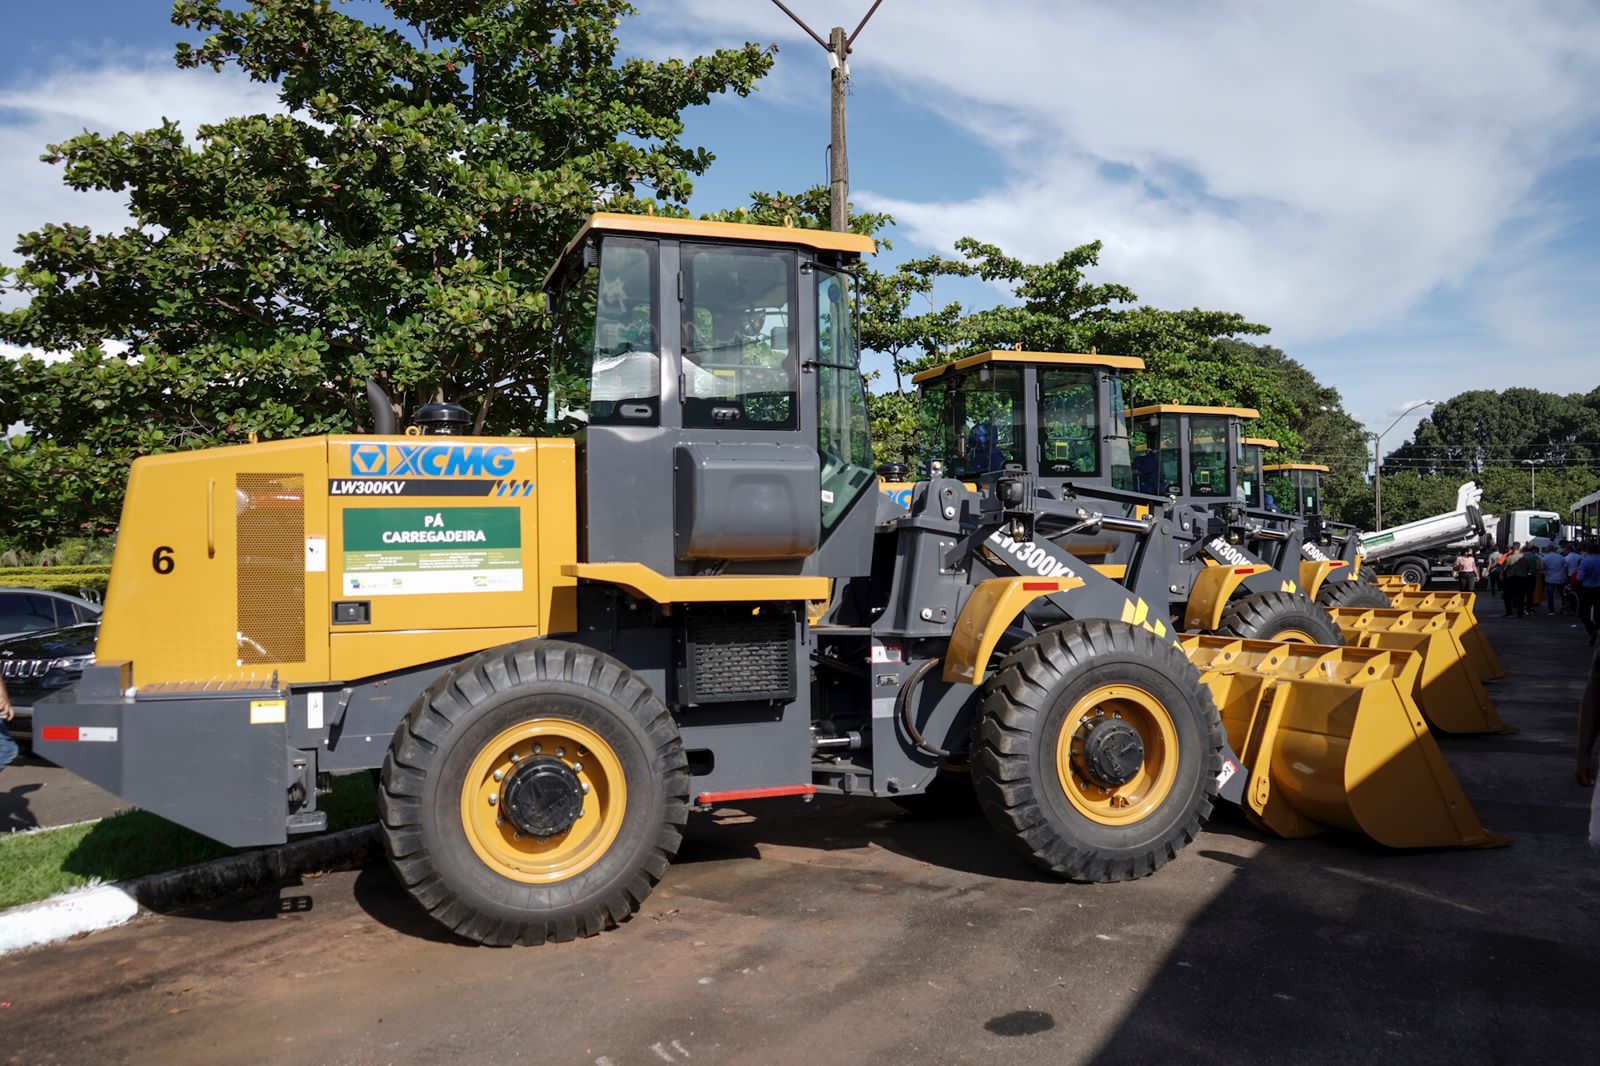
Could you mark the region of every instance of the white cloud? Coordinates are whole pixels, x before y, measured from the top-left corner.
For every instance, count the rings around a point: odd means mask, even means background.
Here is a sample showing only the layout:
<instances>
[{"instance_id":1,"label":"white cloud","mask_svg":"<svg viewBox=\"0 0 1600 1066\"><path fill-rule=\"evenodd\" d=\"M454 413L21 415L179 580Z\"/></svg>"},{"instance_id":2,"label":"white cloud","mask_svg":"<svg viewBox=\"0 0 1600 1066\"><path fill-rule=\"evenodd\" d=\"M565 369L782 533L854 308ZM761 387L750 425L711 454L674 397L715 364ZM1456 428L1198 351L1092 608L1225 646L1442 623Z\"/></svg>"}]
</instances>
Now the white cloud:
<instances>
[{"instance_id":1,"label":"white cloud","mask_svg":"<svg viewBox=\"0 0 1600 1066\"><path fill-rule=\"evenodd\" d=\"M960 234L980 235L1025 258L1043 259L1094 236L1105 239L1104 274L1127 282L1153 304L1232 308L1275 327L1274 341L1289 347L1372 337L1409 325L1431 300L1459 296L1473 310L1452 328L1479 328L1483 335L1417 352L1400 385L1351 375L1346 364L1312 366L1375 420L1398 388L1430 394L1457 374L1479 387L1504 387L1508 341L1536 354L1533 385L1573 388L1559 376L1589 301L1569 284L1556 294L1548 284L1559 278L1544 246L1552 227L1524 228L1553 210L1540 179L1593 149L1600 118L1600 9L1562 0L1523 2L1370 0L1324 5L1225 0L1214 3L1019 0L977 8L954 0L884 4L861 37L854 62L989 146L994 182L976 195L917 201L884 187L852 190L859 203L892 212L913 242L944 249ZM816 46L768 5L677 0L681 22L711 38L748 35ZM813 0L793 6L816 27L856 24L866 0ZM1540 324L1529 331L1525 300L1537 298Z\"/></svg>"}]
</instances>

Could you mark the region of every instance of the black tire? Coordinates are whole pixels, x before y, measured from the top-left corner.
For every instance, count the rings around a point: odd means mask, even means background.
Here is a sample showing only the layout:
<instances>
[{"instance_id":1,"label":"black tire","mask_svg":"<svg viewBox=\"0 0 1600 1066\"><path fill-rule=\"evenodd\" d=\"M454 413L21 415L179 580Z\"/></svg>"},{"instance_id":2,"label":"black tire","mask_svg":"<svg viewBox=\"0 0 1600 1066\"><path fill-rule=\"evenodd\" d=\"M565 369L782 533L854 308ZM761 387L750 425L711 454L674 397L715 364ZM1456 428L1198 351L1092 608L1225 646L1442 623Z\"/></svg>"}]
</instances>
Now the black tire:
<instances>
[{"instance_id":1,"label":"black tire","mask_svg":"<svg viewBox=\"0 0 1600 1066\"><path fill-rule=\"evenodd\" d=\"M1256 640L1278 641L1284 640L1323 645L1342 645L1344 641L1336 624L1326 611L1303 593L1290 593L1278 591L1252 594L1232 601L1224 611L1216 632L1221 635Z\"/></svg>"},{"instance_id":2,"label":"black tire","mask_svg":"<svg viewBox=\"0 0 1600 1066\"><path fill-rule=\"evenodd\" d=\"M1225 740L1219 714L1196 669L1171 641L1119 621L1073 621L1046 629L1014 650L984 686L972 772L978 801L989 821L1045 870L1073 881L1116 882L1147 876L1175 857L1198 833L1213 807ZM1137 690L1159 707L1170 723L1176 750L1165 754L1176 766L1164 795L1151 790L1149 811L1124 824L1109 824L1080 809L1058 767L1063 727L1080 706L1106 689Z\"/></svg>"},{"instance_id":3,"label":"black tire","mask_svg":"<svg viewBox=\"0 0 1600 1066\"><path fill-rule=\"evenodd\" d=\"M1394 564L1391 572L1400 577L1405 584L1416 585L1420 588L1426 588L1431 575L1430 568L1426 560L1413 557L1406 557Z\"/></svg>"},{"instance_id":4,"label":"black tire","mask_svg":"<svg viewBox=\"0 0 1600 1066\"><path fill-rule=\"evenodd\" d=\"M537 639L484 652L463 661L429 686L408 713L391 742L380 782L378 809L390 863L405 888L429 914L459 935L487 945L536 944L594 935L631 917L661 877L678 847L688 810L690 774L678 729L666 707L645 682L616 659L583 646L552 640ZM614 837L598 836L585 866L542 884L497 871L479 848L522 848L564 840L580 827L509 844L469 820L468 775L510 734L529 724L600 738L605 753L574 748L574 760L592 777L581 782L583 807L594 803L598 818L605 819L606 765L626 788ZM565 748L547 755L520 754L513 740L511 764L565 761ZM514 771L502 787L509 793Z\"/></svg>"},{"instance_id":5,"label":"black tire","mask_svg":"<svg viewBox=\"0 0 1600 1066\"><path fill-rule=\"evenodd\" d=\"M890 797L893 802L915 818L930 820L975 817L981 813L977 801L971 774L957 771L940 771L922 793Z\"/></svg>"},{"instance_id":6,"label":"black tire","mask_svg":"<svg viewBox=\"0 0 1600 1066\"><path fill-rule=\"evenodd\" d=\"M1386 609L1392 606L1388 596L1375 585L1355 580L1325 581L1319 590L1316 599L1318 604L1330 610L1341 608L1375 608Z\"/></svg>"}]
</instances>

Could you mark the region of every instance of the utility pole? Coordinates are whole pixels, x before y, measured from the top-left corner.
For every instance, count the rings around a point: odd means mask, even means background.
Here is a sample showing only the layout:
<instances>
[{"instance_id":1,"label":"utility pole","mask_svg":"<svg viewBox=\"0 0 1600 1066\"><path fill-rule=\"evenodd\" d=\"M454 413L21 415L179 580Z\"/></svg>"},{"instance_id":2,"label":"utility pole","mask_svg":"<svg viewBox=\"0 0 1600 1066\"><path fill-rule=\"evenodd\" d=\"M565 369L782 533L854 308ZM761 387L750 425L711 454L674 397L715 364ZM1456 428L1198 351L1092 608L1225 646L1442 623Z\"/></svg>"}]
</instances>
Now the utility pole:
<instances>
[{"instance_id":1,"label":"utility pole","mask_svg":"<svg viewBox=\"0 0 1600 1066\"><path fill-rule=\"evenodd\" d=\"M844 27L836 26L830 32L831 101L830 176L830 217L832 230L843 232L848 228L848 157L846 143L846 92L849 78L848 57L849 46Z\"/></svg>"},{"instance_id":2,"label":"utility pole","mask_svg":"<svg viewBox=\"0 0 1600 1066\"><path fill-rule=\"evenodd\" d=\"M1530 509L1536 508L1536 470L1541 460L1522 460L1523 464L1528 466L1530 471Z\"/></svg>"},{"instance_id":3,"label":"utility pole","mask_svg":"<svg viewBox=\"0 0 1600 1066\"><path fill-rule=\"evenodd\" d=\"M829 154L830 229L841 232L848 230L848 197L849 175L846 141L846 102L849 77L848 56L857 37L884 0L875 0L854 31L847 34L842 26L833 27L826 41L780 0L773 0L774 4L829 53L831 85L831 126Z\"/></svg>"},{"instance_id":4,"label":"utility pole","mask_svg":"<svg viewBox=\"0 0 1600 1066\"><path fill-rule=\"evenodd\" d=\"M1422 407L1435 405L1439 401L1420 401L1405 408L1390 425L1380 432L1365 434L1374 441L1374 469L1375 513L1374 532L1383 529L1382 514L1381 465L1382 461L1381 441L1383 436L1392 430L1405 416Z\"/></svg>"}]
</instances>

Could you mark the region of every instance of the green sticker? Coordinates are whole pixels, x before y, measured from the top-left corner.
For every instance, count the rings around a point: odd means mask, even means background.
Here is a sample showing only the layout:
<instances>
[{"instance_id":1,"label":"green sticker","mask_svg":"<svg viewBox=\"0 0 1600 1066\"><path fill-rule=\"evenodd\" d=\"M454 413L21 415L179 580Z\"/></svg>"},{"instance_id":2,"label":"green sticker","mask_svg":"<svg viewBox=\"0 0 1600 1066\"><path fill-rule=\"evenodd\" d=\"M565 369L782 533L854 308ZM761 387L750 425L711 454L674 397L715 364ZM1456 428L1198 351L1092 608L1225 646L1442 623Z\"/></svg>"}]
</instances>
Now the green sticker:
<instances>
[{"instance_id":1,"label":"green sticker","mask_svg":"<svg viewBox=\"0 0 1600 1066\"><path fill-rule=\"evenodd\" d=\"M522 591L521 509L513 507L422 507L416 508L349 508L343 512L343 592L345 596L397 595Z\"/></svg>"}]
</instances>

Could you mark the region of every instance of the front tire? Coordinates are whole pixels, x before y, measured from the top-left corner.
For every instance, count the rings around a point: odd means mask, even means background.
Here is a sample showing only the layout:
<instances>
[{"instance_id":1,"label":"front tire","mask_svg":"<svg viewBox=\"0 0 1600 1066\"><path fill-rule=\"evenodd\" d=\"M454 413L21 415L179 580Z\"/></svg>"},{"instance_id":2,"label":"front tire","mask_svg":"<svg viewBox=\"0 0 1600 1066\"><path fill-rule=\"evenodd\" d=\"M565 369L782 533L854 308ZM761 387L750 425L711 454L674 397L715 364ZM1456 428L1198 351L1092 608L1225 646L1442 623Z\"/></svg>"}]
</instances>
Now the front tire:
<instances>
[{"instance_id":1,"label":"front tire","mask_svg":"<svg viewBox=\"0 0 1600 1066\"><path fill-rule=\"evenodd\" d=\"M458 664L425 690L396 732L382 770L378 810L391 865L409 893L436 919L464 938L491 945L535 944L596 934L631 917L660 878L678 847L688 808L690 773L672 715L645 682L620 662L593 649L558 641L537 639L481 653Z\"/></svg>"},{"instance_id":2,"label":"front tire","mask_svg":"<svg viewBox=\"0 0 1600 1066\"><path fill-rule=\"evenodd\" d=\"M1118 621L1073 621L1046 629L1014 650L985 685L972 770L978 801L989 821L1043 868L1070 881L1120 882L1152 874L1194 839L1213 807L1225 740L1218 712L1196 669L1172 642Z\"/></svg>"},{"instance_id":3,"label":"front tire","mask_svg":"<svg viewBox=\"0 0 1600 1066\"><path fill-rule=\"evenodd\" d=\"M1329 614L1303 593L1290 593L1278 591L1247 595L1230 603L1224 612L1217 629L1218 634L1246 639L1336 646L1344 643L1337 625Z\"/></svg>"},{"instance_id":4,"label":"front tire","mask_svg":"<svg viewBox=\"0 0 1600 1066\"><path fill-rule=\"evenodd\" d=\"M1335 582L1324 582L1315 600L1319 605L1329 610L1344 608L1369 608L1387 609L1393 606L1388 596L1375 585L1349 579Z\"/></svg>"}]
</instances>

